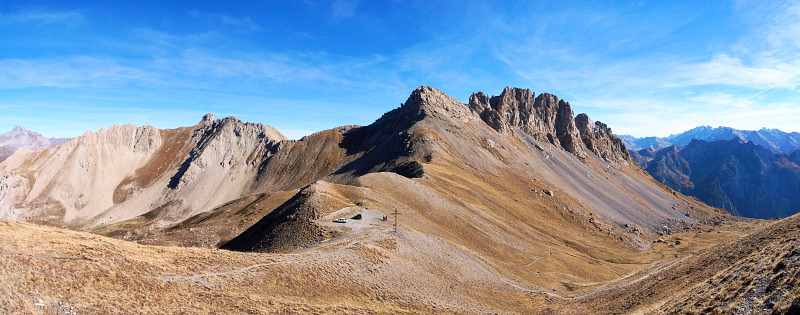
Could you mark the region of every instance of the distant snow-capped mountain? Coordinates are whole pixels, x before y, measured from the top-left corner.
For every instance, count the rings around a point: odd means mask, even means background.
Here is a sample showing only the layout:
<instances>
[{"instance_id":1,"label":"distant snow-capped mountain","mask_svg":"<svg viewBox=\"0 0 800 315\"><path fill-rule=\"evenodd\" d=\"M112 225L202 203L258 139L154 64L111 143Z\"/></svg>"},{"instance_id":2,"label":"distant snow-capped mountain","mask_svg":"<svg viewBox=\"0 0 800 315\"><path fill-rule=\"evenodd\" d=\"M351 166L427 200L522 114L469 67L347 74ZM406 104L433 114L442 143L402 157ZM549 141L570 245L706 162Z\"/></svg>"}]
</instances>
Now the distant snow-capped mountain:
<instances>
[{"instance_id":1,"label":"distant snow-capped mountain","mask_svg":"<svg viewBox=\"0 0 800 315\"><path fill-rule=\"evenodd\" d=\"M628 149L634 151L651 148L656 150L673 145L684 147L695 139L708 141L729 140L737 138L744 140L745 142L750 141L767 149L774 152L790 153L796 150L800 149L800 133L796 132L789 133L776 129L771 129L763 128L759 130L741 130L729 127L700 126L681 133L671 135L665 138L655 137L646 137L640 138L627 135L623 135L619 136L623 141Z\"/></svg>"}]
</instances>

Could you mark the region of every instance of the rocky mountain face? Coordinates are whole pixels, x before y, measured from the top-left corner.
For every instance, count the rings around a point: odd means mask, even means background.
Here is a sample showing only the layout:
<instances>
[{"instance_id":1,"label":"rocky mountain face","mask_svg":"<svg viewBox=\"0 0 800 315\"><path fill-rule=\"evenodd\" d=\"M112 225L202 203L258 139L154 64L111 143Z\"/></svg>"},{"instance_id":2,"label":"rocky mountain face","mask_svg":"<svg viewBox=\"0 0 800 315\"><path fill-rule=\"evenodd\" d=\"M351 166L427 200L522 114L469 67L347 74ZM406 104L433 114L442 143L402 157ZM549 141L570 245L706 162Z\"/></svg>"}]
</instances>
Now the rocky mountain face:
<instances>
[{"instance_id":1,"label":"rocky mountain face","mask_svg":"<svg viewBox=\"0 0 800 315\"><path fill-rule=\"evenodd\" d=\"M24 148L28 150L39 150L62 144L69 139L57 138L46 138L40 134L29 130L24 129L19 126L15 126L11 131L1 134L0 135L0 163L10 156L19 148Z\"/></svg>"},{"instance_id":2,"label":"rocky mountain face","mask_svg":"<svg viewBox=\"0 0 800 315\"><path fill-rule=\"evenodd\" d=\"M240 196L249 177L254 177L256 161L270 157L270 150L285 138L271 127L258 124L243 123L233 118L215 120L208 114L197 126L169 130L121 125L86 133L58 147L13 156L0 165L0 169L6 176L6 190L19 192L18 198L0 197L5 206L0 209L4 217L37 221L58 222L72 226L95 226L128 219L153 211L166 226Z\"/></svg>"},{"instance_id":3,"label":"rocky mountain face","mask_svg":"<svg viewBox=\"0 0 800 315\"><path fill-rule=\"evenodd\" d=\"M800 198L796 193L800 187L800 149L790 154L773 152L752 142L745 142L737 138L732 140L712 141L694 140L683 148L673 146L656 151L643 149L636 154L649 173L657 180L672 188L685 194L695 196L710 205L725 209L736 215L755 218L787 217L800 211Z\"/></svg>"},{"instance_id":4,"label":"rocky mountain face","mask_svg":"<svg viewBox=\"0 0 800 315\"><path fill-rule=\"evenodd\" d=\"M0 164L0 217L77 229L145 244L222 248L217 250L138 246L93 235L4 220L0 235L40 235L23 241L0 242L6 252L29 254L0 256L10 276L0 275L0 287L27 288L46 279L69 284L88 278L104 287L80 296L112 293L116 296L163 297L158 303L171 303L184 296L193 308L201 300L226 303L206 310L223 312L234 307L272 306L262 292L277 292L289 302L302 297L312 303L337 295L328 311L343 311L341 291L359 313L365 300L385 313L404 312L408 300L422 311L494 313L547 311L553 301L583 308L575 313L592 313L580 298L608 291L689 251L697 251L725 237L741 234L741 229L706 234L711 224L730 218L725 212L673 191L658 183L635 162L624 146L605 124L591 121L585 114L574 115L569 104L552 95L508 88L495 97L476 92L466 105L432 87L420 87L399 107L388 112L368 126L346 126L323 131L291 141L269 126L207 115L195 126L167 130L122 125L89 132L60 146L38 151L19 152ZM53 289L45 298L77 305L103 305ZM78 270L17 277L20 266L33 266L45 271ZM698 241L675 247L679 237L701 235ZM292 255L241 254L234 251L284 253ZM61 250L44 255L40 244ZM129 301L102 294L100 300ZM221 300L203 297L232 294ZM82 259L62 260L79 254ZM306 305L295 305L308 312Z\"/></svg>"},{"instance_id":5,"label":"rocky mountain face","mask_svg":"<svg viewBox=\"0 0 800 315\"><path fill-rule=\"evenodd\" d=\"M541 142L548 142L580 157L585 157L587 152L593 153L603 158L618 161L632 161L621 140L613 135L610 128L600 122L593 123L586 114L581 114L575 117L569 103L564 101L553 95L545 93L534 97L534 93L529 90L506 88L500 95L489 97L481 92L473 94L470 98L469 105L470 109L478 114L484 122L499 132L510 135L513 129L519 129Z\"/></svg>"},{"instance_id":6,"label":"rocky mountain face","mask_svg":"<svg viewBox=\"0 0 800 315\"><path fill-rule=\"evenodd\" d=\"M538 279L556 287L563 285L536 270L509 263L553 248L564 250L551 256L543 270L566 264L576 267L572 275L589 282L609 279L625 273L627 269L591 263L596 260L616 261L618 253L648 248L650 236L668 231L673 224L688 224L721 212L663 188L636 164L621 142L604 123L593 122L584 114L574 116L569 104L550 94L536 95L529 90L506 88L498 97L476 92L466 105L429 86L416 89L402 106L388 112L369 126L347 126L319 132L297 140L289 140L269 126L242 122L234 118L215 119L209 114L195 126L166 130L125 125L89 132L58 147L15 155L0 165L0 216L93 231L130 240L162 244L212 246L247 251L289 252L321 242L339 233L320 222L330 222L328 216L361 200L386 214L395 209L410 217L404 227L468 249L486 263L526 279ZM601 268L603 272L585 273L586 268ZM237 236L229 232L245 230Z\"/></svg>"},{"instance_id":7,"label":"rocky mountain face","mask_svg":"<svg viewBox=\"0 0 800 315\"><path fill-rule=\"evenodd\" d=\"M657 150L671 145L686 146L694 139L709 141L728 140L738 138L746 141L750 141L771 151L776 152L790 153L796 150L800 149L800 133L796 132L787 133L777 129L741 130L728 127L720 127L700 126L679 134L671 135L665 138L653 137L638 138L627 135L620 136L628 149L634 151L650 148Z\"/></svg>"}]
</instances>

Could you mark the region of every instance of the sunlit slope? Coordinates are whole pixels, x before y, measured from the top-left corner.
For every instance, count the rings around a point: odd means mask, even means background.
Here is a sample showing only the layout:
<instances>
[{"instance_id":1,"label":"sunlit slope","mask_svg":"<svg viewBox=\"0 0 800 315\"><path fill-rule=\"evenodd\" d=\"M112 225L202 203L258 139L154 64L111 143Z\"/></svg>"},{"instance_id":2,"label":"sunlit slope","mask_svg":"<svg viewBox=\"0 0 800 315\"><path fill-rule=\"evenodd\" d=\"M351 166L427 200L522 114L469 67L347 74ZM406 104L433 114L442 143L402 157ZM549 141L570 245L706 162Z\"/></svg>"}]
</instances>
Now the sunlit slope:
<instances>
[{"instance_id":1,"label":"sunlit slope","mask_svg":"<svg viewBox=\"0 0 800 315\"><path fill-rule=\"evenodd\" d=\"M209 312L362 312L399 313L460 312L479 313L513 311L519 312L546 307L544 295L522 291L507 283L446 243L421 233L406 231L395 234L387 230L350 240L335 247L326 247L307 254L275 255L230 252L221 250L146 246L81 232L76 232L18 222L0 220L0 312L63 312L73 310L80 313L135 312L153 313L172 312L202 313Z\"/></svg>"},{"instance_id":2,"label":"sunlit slope","mask_svg":"<svg viewBox=\"0 0 800 315\"><path fill-rule=\"evenodd\" d=\"M693 255L675 261L633 283L591 296L582 301L587 307L611 313L629 312L634 311L645 313L699 313L710 312L747 314L764 313L792 314L797 312L800 301L800 272L800 244L797 240L800 235L800 216L796 215L782 220L778 220L751 231L749 235L733 238Z\"/></svg>"},{"instance_id":3,"label":"sunlit slope","mask_svg":"<svg viewBox=\"0 0 800 315\"><path fill-rule=\"evenodd\" d=\"M649 248L657 233L673 229L675 225L692 224L698 219L722 214L697 201L672 192L655 182L635 164L629 162L624 151L603 158L584 146L575 145L584 154L578 155L550 142L541 142L520 129L512 129L508 134L495 131L467 106L431 88L417 89L402 107L385 115L373 125L352 130L344 135L369 143L370 130L401 130L387 133L373 149L351 164L362 161L347 174L366 174L345 181L336 173L328 177L339 185L321 181L307 188L223 247L243 251L287 252L330 239L335 232L316 223L329 213L365 200L370 208L378 209L390 217L397 210L401 227L441 239L512 281L540 288L573 291L592 290L600 283L621 277L653 262L653 258L639 253ZM389 150L397 150L392 156L385 154ZM394 172L376 172L383 168Z\"/></svg>"}]
</instances>

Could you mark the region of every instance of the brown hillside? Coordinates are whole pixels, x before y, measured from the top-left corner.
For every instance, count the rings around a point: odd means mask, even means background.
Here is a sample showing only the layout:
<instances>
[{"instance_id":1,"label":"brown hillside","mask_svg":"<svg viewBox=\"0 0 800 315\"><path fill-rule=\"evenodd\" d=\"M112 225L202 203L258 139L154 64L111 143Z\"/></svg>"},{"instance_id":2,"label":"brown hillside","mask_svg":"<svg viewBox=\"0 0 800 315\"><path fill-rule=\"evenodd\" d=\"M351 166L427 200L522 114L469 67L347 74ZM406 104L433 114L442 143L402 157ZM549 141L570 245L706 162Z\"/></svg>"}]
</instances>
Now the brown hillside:
<instances>
[{"instance_id":1,"label":"brown hillside","mask_svg":"<svg viewBox=\"0 0 800 315\"><path fill-rule=\"evenodd\" d=\"M366 311L522 312L547 311L574 313L607 309L627 311L656 302L626 303L632 294L617 293L699 251L740 234L758 222L735 223L723 212L665 188L640 168L606 125L572 113L570 104L552 95L507 88L498 97L475 93L465 105L431 87L420 87L401 105L366 127L350 126L318 132L297 141L287 140L269 126L207 116L195 127L163 131L148 127L117 126L79 137L58 148L13 156L0 166L5 175L0 193L0 215L81 229L146 244L216 247L256 253L140 246L89 235L9 222L9 228L34 240L19 240L5 233L7 257L9 292L28 302L41 297L35 284L50 276L61 285L47 291L47 299L91 311L108 310L84 294L115 291L121 299L97 293L111 305L128 309L155 291L161 296L144 304L144 310L159 310L170 297L213 313L225 310ZM27 263L51 270L72 270L64 274L28 274L23 266ZM25 250L44 240L58 255ZM90 291L62 296L74 280ZM72 262L63 268L53 264L63 257ZM99 282L85 283L71 277L81 275ZM333 219L350 218L346 223L333 223ZM121 271L103 275L100 269ZM400 233L390 232L397 222Z\"/></svg>"},{"instance_id":2,"label":"brown hillside","mask_svg":"<svg viewBox=\"0 0 800 315\"><path fill-rule=\"evenodd\" d=\"M720 244L679 260L642 278L634 283L585 298L584 303L592 308L611 313L631 312L654 313L731 313L742 314L765 313L793 314L800 310L800 244L797 240L800 236L800 214L760 227L745 236L728 240Z\"/></svg>"}]
</instances>

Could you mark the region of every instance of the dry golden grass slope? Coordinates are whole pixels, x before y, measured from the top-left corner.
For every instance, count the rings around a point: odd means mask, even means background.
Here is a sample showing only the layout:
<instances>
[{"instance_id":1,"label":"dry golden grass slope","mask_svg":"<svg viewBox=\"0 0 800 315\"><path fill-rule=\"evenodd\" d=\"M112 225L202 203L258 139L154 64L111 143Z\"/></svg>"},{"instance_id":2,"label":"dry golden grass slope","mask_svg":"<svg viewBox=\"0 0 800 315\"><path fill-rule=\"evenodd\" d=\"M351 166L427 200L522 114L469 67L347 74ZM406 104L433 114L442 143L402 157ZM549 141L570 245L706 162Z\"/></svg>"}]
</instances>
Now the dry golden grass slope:
<instances>
[{"instance_id":1,"label":"dry golden grass slope","mask_svg":"<svg viewBox=\"0 0 800 315\"><path fill-rule=\"evenodd\" d=\"M305 253L289 254L244 253L212 249L149 246L78 232L28 223L0 220L0 313L272 313L285 311L303 313L552 313L563 314L651 312L696 312L747 313L769 311L790 312L798 306L798 237L800 217L795 216L754 230L751 234L738 238L733 236L753 227L753 222L705 226L706 230L723 230L729 240L718 246L707 247L718 241L719 233L684 232L669 236L684 240L686 247L681 253L672 246L655 247L642 256L679 257L675 259L659 260L645 268L576 297L566 291L541 289L531 284L507 278L498 270L486 265L441 239L407 228L393 234L390 224L376 220L364 233L327 244Z\"/></svg>"},{"instance_id":2,"label":"dry golden grass slope","mask_svg":"<svg viewBox=\"0 0 800 315\"><path fill-rule=\"evenodd\" d=\"M430 87L419 87L404 104L368 126L335 128L295 141L283 140L267 126L207 118L196 127L154 132L151 146L121 145L119 150L144 150L130 156L131 167L111 177L122 180L99 196L86 197L88 210L112 206L96 215L62 205L93 193L62 176L48 177L41 172L56 165L80 165L83 160L67 157L85 142L92 152L108 151L89 139L75 139L74 147L12 156L0 169L12 175L4 178L5 195L0 202L11 213L149 244L229 248L240 252L203 248L154 247L25 223L6 221L0 232L0 256L4 268L0 277L7 310L64 310L65 306L85 312L270 312L283 309L301 312L344 312L569 313L638 311L670 302L657 290L641 302L630 301L652 275L674 269L711 251L717 243L737 237L763 222L736 222L722 212L658 184L633 161L620 142L604 124L591 122L584 114L574 117L569 104L549 94L535 95L528 90L508 89L495 98L476 93L466 105ZM363 213L364 220L333 225L332 219ZM399 211L399 234L391 232L394 211ZM88 160L111 166L96 153ZM138 143L150 138L135 137L121 144ZM712 274L694 276L702 282Z\"/></svg>"},{"instance_id":3,"label":"dry golden grass slope","mask_svg":"<svg viewBox=\"0 0 800 315\"><path fill-rule=\"evenodd\" d=\"M305 254L265 254L232 252L221 250L146 246L81 232L75 232L25 223L1 221L0 230L0 311L11 313L24 312L135 313L243 313L250 312L263 313L284 310L307 312L415 313L420 312L490 312L504 310L520 310L520 300L530 306L545 305L547 297L516 289L477 265L466 255L453 252L445 242L420 233L406 230L395 235L388 231L388 225L378 227L374 232Z\"/></svg>"},{"instance_id":4,"label":"dry golden grass slope","mask_svg":"<svg viewBox=\"0 0 800 315\"><path fill-rule=\"evenodd\" d=\"M657 184L635 164L616 158L604 158L592 153L579 156L551 143L541 143L532 136L519 130L506 134L495 131L467 106L431 88L419 88L401 108L387 114L365 130L355 129L345 135L345 140L370 143L370 137L381 139L374 149L354 161L360 165L376 165L375 170L392 169L405 163L416 163L416 177L403 172L386 172L372 171L343 182L335 173L327 179L344 184L334 184L320 181L314 189L305 189L227 244L223 248L245 251L289 252L326 239L336 233L314 223L331 211L353 205L355 200L366 200L370 207L389 215L395 210L401 212L401 227L442 240L509 281L543 290L563 291L575 295L598 288L605 283L646 267L661 258L640 253L650 247L657 234L694 226L702 218L720 215L717 211L691 198L676 194Z\"/></svg>"},{"instance_id":5,"label":"dry golden grass slope","mask_svg":"<svg viewBox=\"0 0 800 315\"><path fill-rule=\"evenodd\" d=\"M800 236L800 214L762 225L742 237L725 240L720 244L682 258L628 285L615 288L585 298L580 302L586 307L609 312L666 313L766 314L795 314L800 312Z\"/></svg>"}]
</instances>

